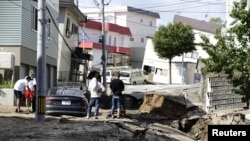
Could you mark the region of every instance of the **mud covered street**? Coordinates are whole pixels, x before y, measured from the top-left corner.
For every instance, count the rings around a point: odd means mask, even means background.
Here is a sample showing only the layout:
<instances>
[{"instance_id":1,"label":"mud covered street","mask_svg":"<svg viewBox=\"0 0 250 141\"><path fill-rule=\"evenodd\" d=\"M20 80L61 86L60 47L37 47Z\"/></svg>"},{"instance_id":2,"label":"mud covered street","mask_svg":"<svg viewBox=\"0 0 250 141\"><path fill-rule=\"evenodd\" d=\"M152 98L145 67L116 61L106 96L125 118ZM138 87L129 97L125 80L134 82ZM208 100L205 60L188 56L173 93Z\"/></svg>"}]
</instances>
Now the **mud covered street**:
<instances>
[{"instance_id":1,"label":"mud covered street","mask_svg":"<svg viewBox=\"0 0 250 141\"><path fill-rule=\"evenodd\" d=\"M246 114L250 114L250 110L246 109L233 109L217 111L209 114L205 113L199 102L198 87L183 88L182 89L186 96L179 92L180 88L172 86L167 89L159 87L150 87L144 86L138 92L138 88L133 86L134 89L126 89L125 93L133 93L141 97L141 92L148 92L143 97L143 102L135 109L126 109L122 119L113 119L109 118L109 108L101 108L99 119L79 117L67 116L56 117L52 116L46 116L45 121L37 121L36 118L35 113L14 113L16 107L0 105L0 121L1 125L0 132L0 141L42 141L46 140L51 141L72 141L76 140L97 141L199 141L207 141L208 125L230 124L229 125L245 124L244 117Z\"/></svg>"},{"instance_id":2,"label":"mud covered street","mask_svg":"<svg viewBox=\"0 0 250 141\"><path fill-rule=\"evenodd\" d=\"M178 130L166 125L160 124L151 120L146 121L138 119L132 119L128 116L137 116L136 115L138 111L135 110L131 111L127 111L127 116L122 119L113 119L107 118L108 110L101 110L101 115L99 119L86 119L82 117L63 116L61 117L46 116L45 121L36 121L34 113L27 114L21 113L15 113L12 111L16 108L8 106L1 106L0 111L0 122L2 127L0 130L0 141L9 140L21 141L34 140L64 141L75 140L98 141L140 141L144 140L151 141L165 141L169 140L173 141L181 140L190 141L195 140L188 135Z\"/></svg>"}]
</instances>

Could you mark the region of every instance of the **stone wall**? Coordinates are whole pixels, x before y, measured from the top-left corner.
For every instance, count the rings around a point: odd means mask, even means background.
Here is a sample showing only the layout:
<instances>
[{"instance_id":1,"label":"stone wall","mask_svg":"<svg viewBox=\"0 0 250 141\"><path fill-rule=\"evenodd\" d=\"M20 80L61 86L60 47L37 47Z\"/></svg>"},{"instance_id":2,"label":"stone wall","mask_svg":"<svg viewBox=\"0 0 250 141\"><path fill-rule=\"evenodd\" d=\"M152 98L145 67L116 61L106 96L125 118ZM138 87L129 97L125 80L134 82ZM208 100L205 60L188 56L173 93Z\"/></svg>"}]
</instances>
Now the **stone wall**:
<instances>
[{"instance_id":1,"label":"stone wall","mask_svg":"<svg viewBox=\"0 0 250 141\"><path fill-rule=\"evenodd\" d=\"M206 88L204 92L205 96L202 97L205 98L205 99L206 107L209 112L216 110L229 109L242 108L247 107L247 102L243 102L242 99L245 96L234 93L234 90L239 88L237 88L232 86L232 85L230 82L230 80L228 80L226 75L212 75L214 76L207 77L205 81L206 84L203 85L203 87L207 87Z\"/></svg>"},{"instance_id":2,"label":"stone wall","mask_svg":"<svg viewBox=\"0 0 250 141\"><path fill-rule=\"evenodd\" d=\"M0 89L0 105L9 105L14 106L15 104L15 100L16 102L15 97L13 89Z\"/></svg>"}]
</instances>

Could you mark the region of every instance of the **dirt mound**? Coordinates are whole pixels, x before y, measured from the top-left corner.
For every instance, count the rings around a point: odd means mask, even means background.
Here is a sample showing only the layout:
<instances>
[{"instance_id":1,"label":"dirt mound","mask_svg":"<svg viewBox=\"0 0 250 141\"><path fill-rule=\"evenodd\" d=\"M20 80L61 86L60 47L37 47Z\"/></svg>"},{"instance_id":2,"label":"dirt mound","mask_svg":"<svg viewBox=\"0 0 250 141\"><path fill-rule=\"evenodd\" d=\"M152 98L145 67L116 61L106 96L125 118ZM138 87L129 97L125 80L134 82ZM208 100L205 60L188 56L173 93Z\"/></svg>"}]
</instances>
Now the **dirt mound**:
<instances>
[{"instance_id":1,"label":"dirt mound","mask_svg":"<svg viewBox=\"0 0 250 141\"><path fill-rule=\"evenodd\" d=\"M144 113L145 113L157 116L164 117L170 119L179 119L184 117L187 113L187 111L185 105L183 105L174 101L168 99L168 98L161 94L155 93L151 94L145 94L143 102L139 109L139 112L143 114Z\"/></svg>"}]
</instances>

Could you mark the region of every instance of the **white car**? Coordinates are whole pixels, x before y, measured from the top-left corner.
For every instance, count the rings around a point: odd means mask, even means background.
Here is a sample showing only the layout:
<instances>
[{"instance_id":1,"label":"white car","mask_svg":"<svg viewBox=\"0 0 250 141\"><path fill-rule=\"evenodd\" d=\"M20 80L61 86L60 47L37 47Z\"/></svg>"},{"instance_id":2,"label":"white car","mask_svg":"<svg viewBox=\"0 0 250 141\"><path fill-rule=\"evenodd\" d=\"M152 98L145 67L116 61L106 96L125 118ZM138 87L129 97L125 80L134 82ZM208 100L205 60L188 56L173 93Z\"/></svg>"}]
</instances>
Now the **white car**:
<instances>
[{"instance_id":1,"label":"white car","mask_svg":"<svg viewBox=\"0 0 250 141\"><path fill-rule=\"evenodd\" d=\"M106 82L108 83L112 82L111 81L114 77L116 71L112 70L106 70ZM103 75L102 77L102 83L103 81ZM102 76L102 71L101 74Z\"/></svg>"},{"instance_id":2,"label":"white car","mask_svg":"<svg viewBox=\"0 0 250 141\"><path fill-rule=\"evenodd\" d=\"M147 84L147 80L144 74L143 75L143 71L138 69L132 69L128 70L124 70L120 71L120 78L124 83L125 84L135 85L140 84Z\"/></svg>"}]
</instances>

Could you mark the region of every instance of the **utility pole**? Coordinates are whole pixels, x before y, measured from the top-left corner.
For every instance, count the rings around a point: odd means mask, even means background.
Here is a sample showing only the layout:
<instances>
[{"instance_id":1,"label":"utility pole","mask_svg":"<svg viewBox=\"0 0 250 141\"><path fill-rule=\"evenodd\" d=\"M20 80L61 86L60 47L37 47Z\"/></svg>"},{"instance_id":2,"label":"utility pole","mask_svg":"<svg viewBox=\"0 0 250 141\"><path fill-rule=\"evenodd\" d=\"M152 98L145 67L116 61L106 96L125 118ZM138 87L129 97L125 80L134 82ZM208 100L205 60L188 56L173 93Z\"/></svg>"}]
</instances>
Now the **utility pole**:
<instances>
[{"instance_id":1,"label":"utility pole","mask_svg":"<svg viewBox=\"0 0 250 141\"><path fill-rule=\"evenodd\" d=\"M102 61L102 64L103 68L102 72L103 80L103 85L106 89L105 90L105 92L104 92L107 96L107 90L106 90L107 89L106 76L106 58L105 51L106 53L105 40L105 13L104 9L105 3L104 5L104 0L102 0L102 59L101 57Z\"/></svg>"},{"instance_id":2,"label":"utility pole","mask_svg":"<svg viewBox=\"0 0 250 141\"><path fill-rule=\"evenodd\" d=\"M36 98L36 120L40 121L44 121L45 119L45 85L46 71L45 67L46 67L46 26L47 19L46 21L46 0L38 0L38 20L37 39L37 79Z\"/></svg>"}]
</instances>

